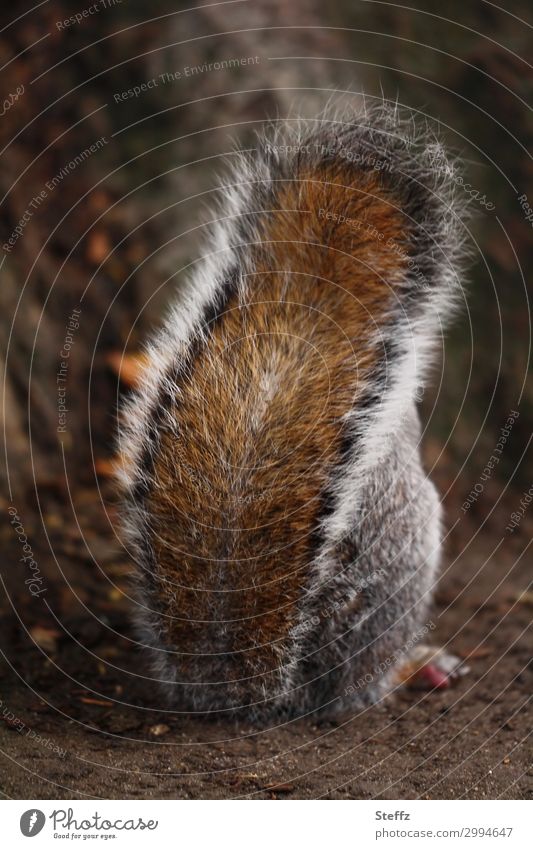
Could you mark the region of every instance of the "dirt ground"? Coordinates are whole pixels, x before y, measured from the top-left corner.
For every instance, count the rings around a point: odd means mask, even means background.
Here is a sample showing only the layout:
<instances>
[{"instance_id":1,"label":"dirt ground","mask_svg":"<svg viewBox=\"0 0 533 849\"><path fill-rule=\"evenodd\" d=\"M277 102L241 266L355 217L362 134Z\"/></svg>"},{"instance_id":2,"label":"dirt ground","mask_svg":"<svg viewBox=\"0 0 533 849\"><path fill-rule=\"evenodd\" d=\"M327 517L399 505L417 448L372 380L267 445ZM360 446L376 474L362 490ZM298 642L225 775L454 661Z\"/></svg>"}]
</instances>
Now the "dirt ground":
<instances>
[{"instance_id":1,"label":"dirt ground","mask_svg":"<svg viewBox=\"0 0 533 849\"><path fill-rule=\"evenodd\" d=\"M49 545L37 512L18 515L46 581L47 592L34 599L20 581L21 551L9 515L1 530L6 579L2 608L3 663L0 669L0 745L2 752L0 790L5 798L385 798L533 798L533 769L529 742L533 672L531 661L531 593L524 595L530 579L530 559L525 542L532 537L527 515L512 537L501 533L517 496L485 518L448 507L448 526L453 526L433 618L437 626L434 641L469 659L470 672L450 689L430 692L407 687L365 713L325 725L306 719L260 730L248 724L202 720L159 711L153 687L143 679L143 660L132 644L125 576L129 568L113 538L95 490L77 495L76 526L62 492L50 493L41 505Z\"/></svg>"}]
</instances>

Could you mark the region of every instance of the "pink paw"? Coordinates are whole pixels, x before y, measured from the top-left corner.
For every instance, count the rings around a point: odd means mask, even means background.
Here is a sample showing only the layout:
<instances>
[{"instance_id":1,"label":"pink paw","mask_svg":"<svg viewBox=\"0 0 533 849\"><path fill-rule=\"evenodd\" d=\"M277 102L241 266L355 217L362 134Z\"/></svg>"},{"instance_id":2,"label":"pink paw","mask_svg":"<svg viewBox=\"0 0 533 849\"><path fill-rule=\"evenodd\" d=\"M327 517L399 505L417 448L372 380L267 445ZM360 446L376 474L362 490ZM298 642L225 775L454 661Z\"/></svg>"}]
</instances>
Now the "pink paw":
<instances>
[{"instance_id":1,"label":"pink paw","mask_svg":"<svg viewBox=\"0 0 533 849\"><path fill-rule=\"evenodd\" d=\"M451 680L450 675L443 671L436 663L428 663L419 669L415 675L414 680L418 683L426 685L428 689L444 689L450 686Z\"/></svg>"},{"instance_id":2,"label":"pink paw","mask_svg":"<svg viewBox=\"0 0 533 849\"><path fill-rule=\"evenodd\" d=\"M407 664L402 670L401 677L409 687L430 690L447 688L460 677L468 673L469 669L460 659L444 650L428 646L418 646Z\"/></svg>"}]
</instances>

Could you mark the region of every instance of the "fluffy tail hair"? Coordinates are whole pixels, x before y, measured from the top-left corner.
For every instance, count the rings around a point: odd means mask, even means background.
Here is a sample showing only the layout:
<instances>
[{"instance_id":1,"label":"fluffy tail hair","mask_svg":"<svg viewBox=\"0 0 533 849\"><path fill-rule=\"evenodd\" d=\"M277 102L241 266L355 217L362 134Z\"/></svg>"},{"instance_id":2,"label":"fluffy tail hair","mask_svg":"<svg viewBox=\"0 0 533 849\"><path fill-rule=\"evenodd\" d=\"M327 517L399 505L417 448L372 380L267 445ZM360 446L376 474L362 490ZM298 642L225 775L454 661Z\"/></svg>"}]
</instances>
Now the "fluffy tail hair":
<instances>
[{"instance_id":1,"label":"fluffy tail hair","mask_svg":"<svg viewBox=\"0 0 533 849\"><path fill-rule=\"evenodd\" d=\"M184 288L165 325L150 346L145 381L124 412L121 437L122 479L126 495L125 523L139 564L139 596L144 641L153 649L159 672L184 705L203 708L252 703L286 693L297 684L298 626L317 575L323 580L325 555L346 530L357 506L357 488L372 474L424 375L431 348L460 291L457 275L462 246L461 206L454 194L455 165L447 159L437 138L385 105L354 115L323 116L315 121L287 122L270 130L251 154L237 154L235 168L221 188L221 203L202 264Z\"/></svg>"}]
</instances>

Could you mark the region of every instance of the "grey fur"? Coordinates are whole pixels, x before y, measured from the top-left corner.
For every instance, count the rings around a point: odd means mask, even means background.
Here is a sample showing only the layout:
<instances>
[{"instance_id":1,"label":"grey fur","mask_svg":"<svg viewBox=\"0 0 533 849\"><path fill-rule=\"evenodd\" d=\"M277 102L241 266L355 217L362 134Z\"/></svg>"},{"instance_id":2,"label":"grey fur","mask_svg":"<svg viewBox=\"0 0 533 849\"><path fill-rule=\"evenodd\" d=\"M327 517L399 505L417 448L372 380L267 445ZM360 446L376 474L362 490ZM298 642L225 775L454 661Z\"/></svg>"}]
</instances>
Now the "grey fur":
<instances>
[{"instance_id":1,"label":"grey fur","mask_svg":"<svg viewBox=\"0 0 533 849\"><path fill-rule=\"evenodd\" d=\"M272 132L254 157L242 155L222 194L224 198L212 239L217 252L198 270L149 349L151 363L142 386L126 409L119 447L126 459L122 477L125 490L124 527L136 559L139 639L150 650L152 666L170 703L182 710L227 711L263 719L269 715L288 716L314 711L333 713L346 707L360 708L379 699L393 684L396 667L406 660L427 620L440 554L441 502L421 466L418 447L420 432L414 401L416 389L426 378L436 337L452 312L460 290L458 278L463 252L462 205L454 195L454 163L444 158L438 138L401 116L396 109L383 105L358 116L327 114L316 122L297 122ZM309 569L309 583L288 642L280 646L280 666L268 676L243 671L242 681L219 682L221 664L216 645L198 648L213 656L204 658L202 678L194 682L180 682L179 648L165 642L165 624L155 600L153 554L144 496L154 484L151 467L161 429L174 426L167 413L170 401L178 396L191 357L201 356L201 340L207 337L206 313L216 314L229 279L246 298L247 243L255 239L253 210L266 209L273 181L291 175L301 164L281 147L314 145L310 160L336 155L318 150L342 149L384 161L383 180L394 179L404 210L416 226L415 267L402 279L402 301L383 330L387 355L368 381L365 403L353 410L347 420L348 446L324 493L324 508ZM386 569L386 580L376 580L376 574Z\"/></svg>"}]
</instances>

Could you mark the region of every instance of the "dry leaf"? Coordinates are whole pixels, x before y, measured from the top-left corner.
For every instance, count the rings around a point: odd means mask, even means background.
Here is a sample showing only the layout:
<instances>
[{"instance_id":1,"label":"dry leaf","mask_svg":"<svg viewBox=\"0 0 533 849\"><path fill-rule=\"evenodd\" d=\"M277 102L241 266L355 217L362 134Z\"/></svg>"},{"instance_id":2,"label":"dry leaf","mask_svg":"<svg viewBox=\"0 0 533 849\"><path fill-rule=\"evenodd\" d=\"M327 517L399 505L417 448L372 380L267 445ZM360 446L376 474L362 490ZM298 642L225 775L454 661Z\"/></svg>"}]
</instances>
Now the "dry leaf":
<instances>
[{"instance_id":1,"label":"dry leaf","mask_svg":"<svg viewBox=\"0 0 533 849\"><path fill-rule=\"evenodd\" d=\"M529 606L533 606L533 591L525 590L516 594L514 597L517 602L521 604L525 604Z\"/></svg>"},{"instance_id":2,"label":"dry leaf","mask_svg":"<svg viewBox=\"0 0 533 849\"><path fill-rule=\"evenodd\" d=\"M268 785L262 789L269 791L276 793L276 792L283 793L288 793L294 791L296 785L289 783L280 783L276 784Z\"/></svg>"},{"instance_id":3,"label":"dry leaf","mask_svg":"<svg viewBox=\"0 0 533 849\"><path fill-rule=\"evenodd\" d=\"M89 261L96 265L102 263L111 251L111 243L105 231L99 230L95 230L90 235L88 241L86 254Z\"/></svg>"},{"instance_id":4,"label":"dry leaf","mask_svg":"<svg viewBox=\"0 0 533 849\"><path fill-rule=\"evenodd\" d=\"M108 353L106 361L113 371L126 386L130 388L135 388L138 384L142 374L148 363L148 358L145 353L131 354L127 354L117 351Z\"/></svg>"},{"instance_id":5,"label":"dry leaf","mask_svg":"<svg viewBox=\"0 0 533 849\"><path fill-rule=\"evenodd\" d=\"M44 650L52 652L57 649L57 641L62 634L56 630L39 626L35 626L28 631L36 644Z\"/></svg>"},{"instance_id":6,"label":"dry leaf","mask_svg":"<svg viewBox=\"0 0 533 849\"><path fill-rule=\"evenodd\" d=\"M170 727L163 723L154 725L149 728L149 733L153 736L157 737L162 736L166 734L170 731Z\"/></svg>"},{"instance_id":7,"label":"dry leaf","mask_svg":"<svg viewBox=\"0 0 533 849\"><path fill-rule=\"evenodd\" d=\"M114 478L116 474L116 460L112 459L104 458L100 458L95 461L95 470L98 476L105 478Z\"/></svg>"},{"instance_id":8,"label":"dry leaf","mask_svg":"<svg viewBox=\"0 0 533 849\"><path fill-rule=\"evenodd\" d=\"M110 706L114 706L114 702L106 700L89 697L80 697L80 701L85 704L101 706L107 707Z\"/></svg>"},{"instance_id":9,"label":"dry leaf","mask_svg":"<svg viewBox=\"0 0 533 849\"><path fill-rule=\"evenodd\" d=\"M89 203L91 208L97 212L102 212L106 210L111 204L112 200L110 195L106 191L102 190L97 190L92 193L89 199Z\"/></svg>"},{"instance_id":10,"label":"dry leaf","mask_svg":"<svg viewBox=\"0 0 533 849\"><path fill-rule=\"evenodd\" d=\"M492 650L488 647L480 647L469 650L470 649L465 649L461 651L458 651L458 655L463 659L479 659L490 656L492 654Z\"/></svg>"}]
</instances>

